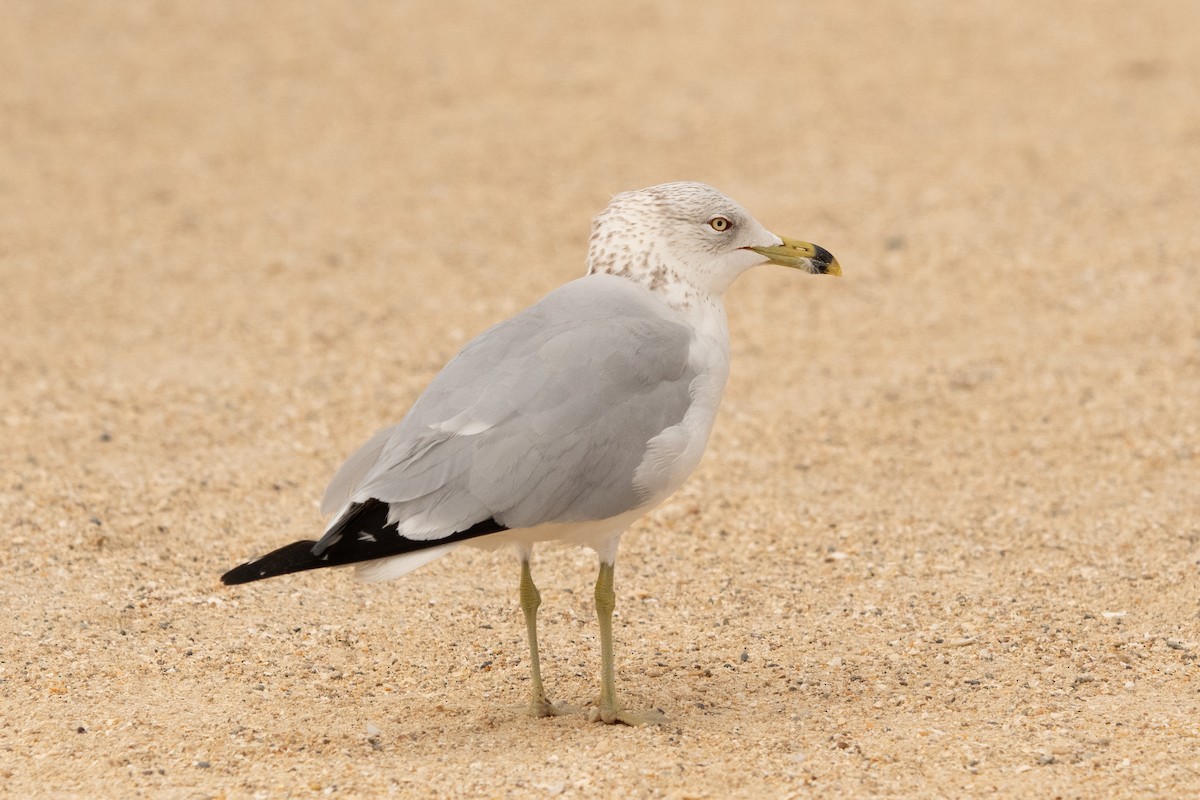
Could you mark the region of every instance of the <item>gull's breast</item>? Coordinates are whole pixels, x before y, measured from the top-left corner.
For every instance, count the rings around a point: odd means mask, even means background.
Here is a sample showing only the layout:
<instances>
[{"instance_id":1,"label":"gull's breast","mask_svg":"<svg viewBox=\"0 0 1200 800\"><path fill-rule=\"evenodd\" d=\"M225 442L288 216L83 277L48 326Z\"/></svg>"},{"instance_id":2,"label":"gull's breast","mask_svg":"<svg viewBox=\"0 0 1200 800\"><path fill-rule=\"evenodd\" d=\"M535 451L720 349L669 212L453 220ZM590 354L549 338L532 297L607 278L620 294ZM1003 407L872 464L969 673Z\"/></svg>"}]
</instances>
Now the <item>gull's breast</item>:
<instances>
[{"instance_id":1,"label":"gull's breast","mask_svg":"<svg viewBox=\"0 0 1200 800\"><path fill-rule=\"evenodd\" d=\"M698 465L706 448L728 377L729 367L728 331L724 311L719 302L698 304L687 311L688 321L694 332L689 352L689 366L696 375L689 387L691 403L682 420L651 439L644 457L634 474L635 489L646 510L659 504L682 485Z\"/></svg>"}]
</instances>

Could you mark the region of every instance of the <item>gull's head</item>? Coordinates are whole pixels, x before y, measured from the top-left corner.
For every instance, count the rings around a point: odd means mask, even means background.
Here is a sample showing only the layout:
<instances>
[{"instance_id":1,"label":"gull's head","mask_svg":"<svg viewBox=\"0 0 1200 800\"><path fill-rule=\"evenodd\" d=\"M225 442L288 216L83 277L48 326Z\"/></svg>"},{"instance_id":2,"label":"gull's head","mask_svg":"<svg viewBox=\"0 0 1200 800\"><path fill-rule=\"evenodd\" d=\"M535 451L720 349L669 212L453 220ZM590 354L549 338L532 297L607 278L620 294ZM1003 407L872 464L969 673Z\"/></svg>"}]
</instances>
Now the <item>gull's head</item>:
<instances>
[{"instance_id":1,"label":"gull's head","mask_svg":"<svg viewBox=\"0 0 1200 800\"><path fill-rule=\"evenodd\" d=\"M756 265L771 262L813 273L840 275L840 265L830 253L817 245L775 235L758 223L744 208L709 185L691 182L674 182L616 195L605 210L594 218L588 256L588 273L608 273L627 277L671 296L672 301L683 302L696 294L719 298L739 274Z\"/></svg>"}]
</instances>

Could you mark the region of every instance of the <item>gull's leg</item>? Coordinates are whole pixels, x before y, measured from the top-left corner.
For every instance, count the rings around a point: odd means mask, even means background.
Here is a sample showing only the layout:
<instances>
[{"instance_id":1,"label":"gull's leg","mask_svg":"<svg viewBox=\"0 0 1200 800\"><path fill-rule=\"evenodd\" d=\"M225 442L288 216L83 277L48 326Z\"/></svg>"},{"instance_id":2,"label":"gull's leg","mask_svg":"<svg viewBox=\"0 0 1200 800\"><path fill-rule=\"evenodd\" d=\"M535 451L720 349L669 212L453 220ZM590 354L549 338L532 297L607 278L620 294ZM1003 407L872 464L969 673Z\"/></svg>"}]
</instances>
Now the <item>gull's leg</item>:
<instances>
[{"instance_id":1,"label":"gull's leg","mask_svg":"<svg viewBox=\"0 0 1200 800\"><path fill-rule=\"evenodd\" d=\"M619 723L630 725L660 724L666 720L658 710L636 712L625 710L616 700L612 629L612 616L615 606L615 594L613 588L613 578L614 564L602 559L595 588L595 600L600 632L601 650L601 692L598 709L591 714L591 720L612 724Z\"/></svg>"},{"instance_id":2,"label":"gull's leg","mask_svg":"<svg viewBox=\"0 0 1200 800\"><path fill-rule=\"evenodd\" d=\"M531 701L526 710L529 715L537 717L551 716L569 713L569 709L557 707L549 702L545 693L541 676L536 627L536 614L541 602L540 592L532 580L528 553L521 553L520 599L526 622L531 661Z\"/></svg>"}]
</instances>

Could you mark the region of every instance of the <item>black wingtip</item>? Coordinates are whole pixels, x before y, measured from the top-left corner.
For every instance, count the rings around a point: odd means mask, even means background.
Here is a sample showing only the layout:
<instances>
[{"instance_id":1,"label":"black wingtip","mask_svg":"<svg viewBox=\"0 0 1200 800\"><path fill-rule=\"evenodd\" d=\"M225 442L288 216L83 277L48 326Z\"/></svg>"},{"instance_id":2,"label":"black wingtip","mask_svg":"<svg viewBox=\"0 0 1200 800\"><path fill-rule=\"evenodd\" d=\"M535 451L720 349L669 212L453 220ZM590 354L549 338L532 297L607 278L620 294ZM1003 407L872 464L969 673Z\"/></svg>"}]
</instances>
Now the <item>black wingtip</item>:
<instances>
[{"instance_id":1,"label":"black wingtip","mask_svg":"<svg viewBox=\"0 0 1200 800\"><path fill-rule=\"evenodd\" d=\"M428 548L508 530L492 518L480 521L463 530L439 538L425 539L409 539L398 533L397 523L388 523L389 504L371 499L354 506L331 528L319 542L310 540L298 541L234 568L220 578L225 585L237 585L285 574L321 568L340 566L405 554Z\"/></svg>"},{"instance_id":2,"label":"black wingtip","mask_svg":"<svg viewBox=\"0 0 1200 800\"><path fill-rule=\"evenodd\" d=\"M313 555L312 550L316 543L312 540L302 540L285 546L254 560L240 565L226 572L221 578L222 583L226 585L242 584L280 575L314 569L330 565L327 560Z\"/></svg>"}]
</instances>

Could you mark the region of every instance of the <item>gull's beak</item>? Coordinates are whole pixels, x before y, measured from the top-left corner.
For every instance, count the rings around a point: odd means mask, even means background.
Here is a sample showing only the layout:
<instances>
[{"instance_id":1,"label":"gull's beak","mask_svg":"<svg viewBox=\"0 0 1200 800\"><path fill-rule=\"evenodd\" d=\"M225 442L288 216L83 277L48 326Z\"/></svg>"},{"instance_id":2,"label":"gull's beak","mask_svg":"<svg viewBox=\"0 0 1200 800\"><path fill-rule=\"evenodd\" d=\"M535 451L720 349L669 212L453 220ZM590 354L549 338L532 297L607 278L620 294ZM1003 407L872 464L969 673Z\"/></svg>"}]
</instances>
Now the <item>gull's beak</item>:
<instances>
[{"instance_id":1,"label":"gull's beak","mask_svg":"<svg viewBox=\"0 0 1200 800\"><path fill-rule=\"evenodd\" d=\"M841 268L835 257L825 249L812 243L781 237L783 244L774 246L745 248L764 256L772 262L787 267L801 269L811 273L841 276Z\"/></svg>"}]
</instances>

